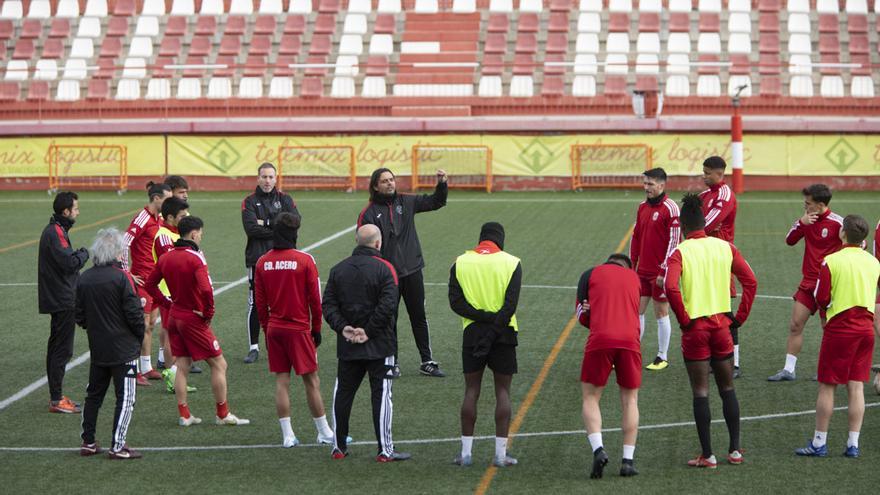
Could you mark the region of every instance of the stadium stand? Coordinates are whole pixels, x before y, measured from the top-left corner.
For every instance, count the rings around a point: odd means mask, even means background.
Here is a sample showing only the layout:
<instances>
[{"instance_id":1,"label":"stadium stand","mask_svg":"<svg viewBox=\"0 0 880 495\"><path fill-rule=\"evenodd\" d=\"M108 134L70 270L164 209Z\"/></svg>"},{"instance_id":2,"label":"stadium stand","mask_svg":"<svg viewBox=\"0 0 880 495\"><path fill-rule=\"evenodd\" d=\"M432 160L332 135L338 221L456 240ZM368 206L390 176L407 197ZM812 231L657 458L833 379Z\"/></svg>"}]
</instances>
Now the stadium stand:
<instances>
[{"instance_id":1,"label":"stadium stand","mask_svg":"<svg viewBox=\"0 0 880 495\"><path fill-rule=\"evenodd\" d=\"M877 114L875 67L880 52L871 38L878 30L878 2L861 0L757 0L35 0L3 0L0 9L0 51L2 111L8 118L77 117L88 109L76 103L86 98L100 107L131 114L175 111L175 100L199 100L199 107L180 107L211 116L213 110L243 114L262 107L308 114L394 115L395 107L436 107L470 115L525 113L632 113L628 96L634 92L659 92L664 98L664 113L727 113L730 97L741 88L751 112L783 114L797 112Z\"/></svg>"}]
</instances>

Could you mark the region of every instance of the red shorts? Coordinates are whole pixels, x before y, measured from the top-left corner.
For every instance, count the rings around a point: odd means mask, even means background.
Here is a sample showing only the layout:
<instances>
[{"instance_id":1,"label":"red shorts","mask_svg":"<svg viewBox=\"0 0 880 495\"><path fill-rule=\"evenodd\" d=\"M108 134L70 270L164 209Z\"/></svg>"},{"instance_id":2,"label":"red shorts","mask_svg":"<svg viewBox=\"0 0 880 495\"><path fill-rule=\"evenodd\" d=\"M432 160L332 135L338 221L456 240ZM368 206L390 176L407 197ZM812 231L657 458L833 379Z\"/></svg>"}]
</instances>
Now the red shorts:
<instances>
[{"instance_id":1,"label":"red shorts","mask_svg":"<svg viewBox=\"0 0 880 495\"><path fill-rule=\"evenodd\" d=\"M153 303L152 298L143 286L136 284L137 294L139 298L145 314L151 313L153 309Z\"/></svg>"},{"instance_id":2,"label":"red shorts","mask_svg":"<svg viewBox=\"0 0 880 495\"><path fill-rule=\"evenodd\" d=\"M682 330L682 353L685 360L692 361L701 361L711 359L724 359L733 354L734 346L731 334L729 330L729 319L724 315L714 315L710 317L705 317L694 320L690 328Z\"/></svg>"},{"instance_id":3,"label":"red shorts","mask_svg":"<svg viewBox=\"0 0 880 495\"><path fill-rule=\"evenodd\" d=\"M208 324L202 317L190 312L172 309L169 319L168 335L171 347L172 355L176 357L189 357L196 361L223 355L219 342Z\"/></svg>"},{"instance_id":4,"label":"red shorts","mask_svg":"<svg viewBox=\"0 0 880 495\"><path fill-rule=\"evenodd\" d=\"M811 315L815 313L818 309L818 305L813 294L814 289L799 286L796 292L792 295L793 300L803 305L809 310Z\"/></svg>"},{"instance_id":5,"label":"red shorts","mask_svg":"<svg viewBox=\"0 0 880 495\"><path fill-rule=\"evenodd\" d=\"M170 310L162 306L158 306L161 322L162 328L167 330L169 328Z\"/></svg>"},{"instance_id":6,"label":"red shorts","mask_svg":"<svg viewBox=\"0 0 880 495\"><path fill-rule=\"evenodd\" d=\"M296 375L304 375L318 370L316 349L309 331L294 330L274 328L270 326L266 333L266 343L268 350L269 368L271 373L289 373L292 368Z\"/></svg>"},{"instance_id":7,"label":"red shorts","mask_svg":"<svg viewBox=\"0 0 880 495\"><path fill-rule=\"evenodd\" d=\"M823 335L819 356L817 380L822 383L841 385L845 385L850 381L856 381L867 382L870 378L872 356L874 347L874 334L842 334L826 331Z\"/></svg>"},{"instance_id":8,"label":"red shorts","mask_svg":"<svg viewBox=\"0 0 880 495\"><path fill-rule=\"evenodd\" d=\"M609 348L585 351L581 372L581 382L589 383L598 387L604 387L613 367L615 371L617 384L622 388L637 389L641 386L641 353L631 350L615 348Z\"/></svg>"},{"instance_id":9,"label":"red shorts","mask_svg":"<svg viewBox=\"0 0 880 495\"><path fill-rule=\"evenodd\" d=\"M647 277L639 274L640 285L641 283L640 292L640 297L650 297L655 300L661 302L665 302L667 301L663 287L656 285L657 276Z\"/></svg>"}]
</instances>

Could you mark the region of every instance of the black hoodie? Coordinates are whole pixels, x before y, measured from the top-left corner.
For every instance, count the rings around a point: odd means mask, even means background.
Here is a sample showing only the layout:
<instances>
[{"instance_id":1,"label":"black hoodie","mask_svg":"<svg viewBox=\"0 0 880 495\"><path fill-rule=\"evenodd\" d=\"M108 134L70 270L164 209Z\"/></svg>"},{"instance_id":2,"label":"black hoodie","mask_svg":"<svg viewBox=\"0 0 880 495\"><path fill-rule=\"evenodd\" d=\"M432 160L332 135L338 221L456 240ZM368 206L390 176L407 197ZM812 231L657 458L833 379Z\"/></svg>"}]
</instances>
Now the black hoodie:
<instances>
[{"instance_id":1,"label":"black hoodie","mask_svg":"<svg viewBox=\"0 0 880 495\"><path fill-rule=\"evenodd\" d=\"M38 298L39 312L45 314L73 310L75 302L75 290L80 270L89 258L89 252L84 248L73 251L68 232L75 222L55 213L42 233L39 246L38 257Z\"/></svg>"}]
</instances>

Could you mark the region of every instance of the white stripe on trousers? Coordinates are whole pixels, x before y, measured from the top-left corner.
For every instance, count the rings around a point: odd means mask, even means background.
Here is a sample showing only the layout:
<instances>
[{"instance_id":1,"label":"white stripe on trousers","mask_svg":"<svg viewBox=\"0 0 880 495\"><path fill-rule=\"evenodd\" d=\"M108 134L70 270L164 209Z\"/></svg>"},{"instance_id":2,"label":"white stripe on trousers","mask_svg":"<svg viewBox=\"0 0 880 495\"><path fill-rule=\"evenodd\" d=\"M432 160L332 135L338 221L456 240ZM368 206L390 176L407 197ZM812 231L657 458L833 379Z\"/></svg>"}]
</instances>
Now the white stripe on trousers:
<instances>
[{"instance_id":1,"label":"white stripe on trousers","mask_svg":"<svg viewBox=\"0 0 880 495\"><path fill-rule=\"evenodd\" d=\"M125 444L125 440L130 422L132 418L133 409L136 395L136 376L131 376L127 372L123 382L123 406L119 416L119 419L116 425L112 448L115 450L121 449ZM125 363L129 366L136 366L138 359Z\"/></svg>"},{"instance_id":2,"label":"white stripe on trousers","mask_svg":"<svg viewBox=\"0 0 880 495\"><path fill-rule=\"evenodd\" d=\"M379 418L380 440L383 454L390 456L394 451L392 436L392 418L393 414L392 395L392 386L393 380L388 378L382 377L382 393ZM388 367L393 367L395 363L394 355L385 358L384 364Z\"/></svg>"},{"instance_id":3,"label":"white stripe on trousers","mask_svg":"<svg viewBox=\"0 0 880 495\"><path fill-rule=\"evenodd\" d=\"M339 438L337 431L337 424L338 424L336 416L336 396L339 384L338 376L334 382L333 395L332 394L333 399L331 408L332 412L333 427L334 439L334 449L342 450L338 446L337 438Z\"/></svg>"}]
</instances>

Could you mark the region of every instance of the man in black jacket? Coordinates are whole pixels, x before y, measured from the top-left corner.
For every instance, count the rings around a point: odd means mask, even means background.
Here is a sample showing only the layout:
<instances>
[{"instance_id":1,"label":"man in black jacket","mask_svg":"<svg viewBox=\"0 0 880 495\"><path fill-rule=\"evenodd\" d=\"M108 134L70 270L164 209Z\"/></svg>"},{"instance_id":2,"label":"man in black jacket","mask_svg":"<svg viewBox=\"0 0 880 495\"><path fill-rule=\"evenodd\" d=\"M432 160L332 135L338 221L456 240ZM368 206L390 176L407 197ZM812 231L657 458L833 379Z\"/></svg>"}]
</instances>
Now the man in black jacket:
<instances>
[{"instance_id":1,"label":"man in black jacket","mask_svg":"<svg viewBox=\"0 0 880 495\"><path fill-rule=\"evenodd\" d=\"M437 185L432 195L397 194L395 175L387 167L373 171L370 182L370 201L360 214L357 225L374 224L380 229L382 238L382 256L393 264L399 278L399 298L403 297L411 323L413 335L421 358L420 372L426 376L442 377L446 375L433 359L425 307L425 290L422 270L425 266L414 220L415 214L439 209L445 206L448 192L447 175L444 170L437 170ZM399 376L399 368L395 367L395 375Z\"/></svg>"},{"instance_id":2,"label":"man in black jacket","mask_svg":"<svg viewBox=\"0 0 880 495\"><path fill-rule=\"evenodd\" d=\"M77 194L72 192L61 192L56 195L53 204L54 214L42 233L39 246L38 265L38 302L40 314L51 314L50 335L48 342L46 364L50 398L49 411L56 413L80 413L80 406L62 394L62 387L66 366L73 355L75 328L74 316L75 290L80 269L84 266L89 257L88 251L84 247L73 251L68 233L79 213Z\"/></svg>"},{"instance_id":3,"label":"man in black jacket","mask_svg":"<svg viewBox=\"0 0 880 495\"><path fill-rule=\"evenodd\" d=\"M291 196L276 188L277 172L273 164L265 162L258 169L258 184L254 193L245 198L242 203L242 221L247 240L245 259L249 282L247 325L249 340L249 351L243 362L249 364L253 363L259 358L259 346L260 324L254 305L254 267L258 259L273 247L273 226L276 216L283 211L299 215L296 205Z\"/></svg>"},{"instance_id":4,"label":"man in black jacket","mask_svg":"<svg viewBox=\"0 0 880 495\"><path fill-rule=\"evenodd\" d=\"M373 421L378 444L377 462L391 462L409 459L411 454L394 451L391 431L392 413L392 383L397 344L394 324L398 295L398 280L393 265L380 257L381 234L375 225L365 225L357 230L357 246L350 257L342 261L331 269L324 292L322 305L323 315L328 324L338 335L337 346L338 368L333 407L335 441L332 459L342 459L347 456L347 440L350 414L354 398L365 374L369 375L371 390Z\"/></svg>"},{"instance_id":5,"label":"man in black jacket","mask_svg":"<svg viewBox=\"0 0 880 495\"><path fill-rule=\"evenodd\" d=\"M112 442L109 457L113 459L134 459L142 457L140 453L128 447L125 441L135 402L137 366L145 330L143 311L132 276L122 268L121 261L126 245L120 232L114 228L99 230L91 249L94 259L94 266L83 273L76 288L76 322L87 331L91 356L89 381L82 419L82 444L80 452L82 456L92 456L102 451L95 438L97 417L111 380L114 384L116 397Z\"/></svg>"}]
</instances>

